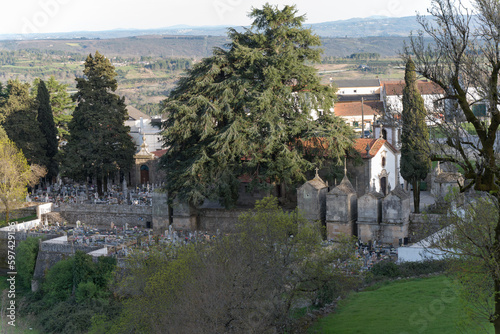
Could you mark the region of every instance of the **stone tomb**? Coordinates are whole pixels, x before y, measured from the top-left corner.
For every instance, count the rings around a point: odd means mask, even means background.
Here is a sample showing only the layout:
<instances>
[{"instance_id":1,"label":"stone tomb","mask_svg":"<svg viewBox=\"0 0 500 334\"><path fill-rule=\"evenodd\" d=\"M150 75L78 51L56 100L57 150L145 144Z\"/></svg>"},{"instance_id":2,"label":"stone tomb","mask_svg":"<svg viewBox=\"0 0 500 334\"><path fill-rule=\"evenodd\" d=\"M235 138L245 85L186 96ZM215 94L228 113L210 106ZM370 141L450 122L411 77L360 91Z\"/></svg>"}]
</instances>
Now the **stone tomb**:
<instances>
[{"instance_id":1,"label":"stone tomb","mask_svg":"<svg viewBox=\"0 0 500 334\"><path fill-rule=\"evenodd\" d=\"M383 195L373 190L366 193L358 199L358 218L357 222L358 230L358 237L363 243L367 243L370 241L380 241L382 232L380 224L382 220L382 205Z\"/></svg>"},{"instance_id":2,"label":"stone tomb","mask_svg":"<svg viewBox=\"0 0 500 334\"><path fill-rule=\"evenodd\" d=\"M297 188L297 206L299 209L309 221L320 221L324 224L326 217L326 196L328 191L328 187L322 179L316 174L315 178L303 184L301 187Z\"/></svg>"},{"instance_id":3,"label":"stone tomb","mask_svg":"<svg viewBox=\"0 0 500 334\"><path fill-rule=\"evenodd\" d=\"M405 191L398 184L394 190L392 191L384 198L382 206L382 221L381 223L383 231L381 243L382 242L387 244L398 245L400 240L408 236L410 210L410 195Z\"/></svg>"},{"instance_id":4,"label":"stone tomb","mask_svg":"<svg viewBox=\"0 0 500 334\"><path fill-rule=\"evenodd\" d=\"M357 220L357 196L356 191L346 176L345 175L341 183L326 195L326 215L327 235L327 239L331 239L341 234L350 235L357 235L356 218Z\"/></svg>"}]
</instances>

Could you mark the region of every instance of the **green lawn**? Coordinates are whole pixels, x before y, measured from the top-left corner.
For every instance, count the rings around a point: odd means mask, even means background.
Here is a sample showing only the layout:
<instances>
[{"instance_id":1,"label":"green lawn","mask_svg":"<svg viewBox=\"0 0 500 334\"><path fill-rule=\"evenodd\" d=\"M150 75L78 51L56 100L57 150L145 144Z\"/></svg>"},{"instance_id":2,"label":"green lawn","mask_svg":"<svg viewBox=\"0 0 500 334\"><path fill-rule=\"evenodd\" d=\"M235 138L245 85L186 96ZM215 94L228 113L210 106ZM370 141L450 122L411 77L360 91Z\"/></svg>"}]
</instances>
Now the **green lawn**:
<instances>
[{"instance_id":1,"label":"green lawn","mask_svg":"<svg viewBox=\"0 0 500 334\"><path fill-rule=\"evenodd\" d=\"M15 222L20 223L37 219L37 215L35 214L33 215L32 215L20 218L14 219L9 219L10 222ZM8 225L7 224L5 221L6 220L0 220L0 228Z\"/></svg>"},{"instance_id":2,"label":"green lawn","mask_svg":"<svg viewBox=\"0 0 500 334\"><path fill-rule=\"evenodd\" d=\"M479 328L463 330L458 329L458 322L462 317L459 307L459 301L452 289L452 281L444 276L432 277L434 278L405 280L390 282L376 289L371 289L358 293L353 294L339 305L337 312L321 319L309 330L309 334L318 333L342 333L397 334L424 333L428 334L467 333L483 333ZM489 332L493 333L493 327Z\"/></svg>"}]
</instances>

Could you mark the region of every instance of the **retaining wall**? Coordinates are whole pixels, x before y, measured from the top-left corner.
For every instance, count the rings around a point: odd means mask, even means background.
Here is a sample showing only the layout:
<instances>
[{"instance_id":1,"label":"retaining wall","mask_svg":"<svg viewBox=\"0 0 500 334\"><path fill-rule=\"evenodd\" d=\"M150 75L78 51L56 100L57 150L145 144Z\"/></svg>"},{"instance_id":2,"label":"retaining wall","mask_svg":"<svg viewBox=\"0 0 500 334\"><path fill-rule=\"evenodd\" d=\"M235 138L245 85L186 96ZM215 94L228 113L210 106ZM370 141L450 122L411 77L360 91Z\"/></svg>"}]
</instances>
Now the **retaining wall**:
<instances>
[{"instance_id":1,"label":"retaining wall","mask_svg":"<svg viewBox=\"0 0 500 334\"><path fill-rule=\"evenodd\" d=\"M112 222L116 226L123 226L127 223L129 226L152 227L153 215L152 206L121 205L91 204L61 204L59 210L60 215L70 224L76 224L76 221L89 225L109 228Z\"/></svg>"}]
</instances>

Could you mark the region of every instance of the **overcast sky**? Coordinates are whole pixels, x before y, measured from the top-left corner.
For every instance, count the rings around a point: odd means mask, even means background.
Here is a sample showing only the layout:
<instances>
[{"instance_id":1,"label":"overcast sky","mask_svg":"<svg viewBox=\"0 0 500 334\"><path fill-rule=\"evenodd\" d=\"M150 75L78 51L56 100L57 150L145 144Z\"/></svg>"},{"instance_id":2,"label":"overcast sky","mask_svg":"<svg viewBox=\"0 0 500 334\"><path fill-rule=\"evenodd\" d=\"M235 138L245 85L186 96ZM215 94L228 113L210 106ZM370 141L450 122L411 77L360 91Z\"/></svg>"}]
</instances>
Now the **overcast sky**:
<instances>
[{"instance_id":1,"label":"overcast sky","mask_svg":"<svg viewBox=\"0 0 500 334\"><path fill-rule=\"evenodd\" d=\"M285 4L296 4L300 14L306 14L307 23L315 23L376 15L396 17L415 15L417 11L424 15L432 0L320 0L271 1L259 0L98 0L12 0L2 2L2 8L0 12L0 33L66 32L82 30L94 31L121 28L136 28L141 29L158 28L181 24L192 25L223 25L240 26L247 25L251 22L247 15L251 7L260 7L267 2L281 6Z\"/></svg>"}]
</instances>

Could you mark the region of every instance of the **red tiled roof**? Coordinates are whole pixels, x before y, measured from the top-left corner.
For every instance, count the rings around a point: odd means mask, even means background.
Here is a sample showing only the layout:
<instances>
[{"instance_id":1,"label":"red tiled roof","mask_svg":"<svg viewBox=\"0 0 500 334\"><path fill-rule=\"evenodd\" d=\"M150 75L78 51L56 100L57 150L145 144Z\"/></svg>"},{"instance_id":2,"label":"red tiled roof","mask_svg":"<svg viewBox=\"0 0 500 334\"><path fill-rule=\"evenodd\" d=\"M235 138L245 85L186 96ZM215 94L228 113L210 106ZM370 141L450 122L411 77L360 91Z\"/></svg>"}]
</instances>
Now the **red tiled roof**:
<instances>
[{"instance_id":1,"label":"red tiled roof","mask_svg":"<svg viewBox=\"0 0 500 334\"><path fill-rule=\"evenodd\" d=\"M334 114L341 117L356 116L362 116L362 104L359 100L354 102L339 102L335 103L334 108ZM363 111L364 115L381 115L383 112L383 102L379 101L364 101L363 106Z\"/></svg>"},{"instance_id":2,"label":"red tiled roof","mask_svg":"<svg viewBox=\"0 0 500 334\"><path fill-rule=\"evenodd\" d=\"M362 158L371 158L376 155L381 148L386 144L394 153L398 151L390 143L383 139L379 138L375 139L371 138L359 138L355 140L354 149L359 152ZM368 154L368 156L366 149L368 144L369 149Z\"/></svg>"},{"instance_id":3,"label":"red tiled roof","mask_svg":"<svg viewBox=\"0 0 500 334\"><path fill-rule=\"evenodd\" d=\"M417 84L419 90L422 95L444 94L444 90L436 84L432 82L428 81L418 81ZM387 95L402 95L405 84L404 81L398 81L396 82L386 82L383 84Z\"/></svg>"},{"instance_id":4,"label":"red tiled roof","mask_svg":"<svg viewBox=\"0 0 500 334\"><path fill-rule=\"evenodd\" d=\"M167 151L167 149L163 149L161 150L157 150L152 152L155 156L159 158L164 155Z\"/></svg>"}]
</instances>

